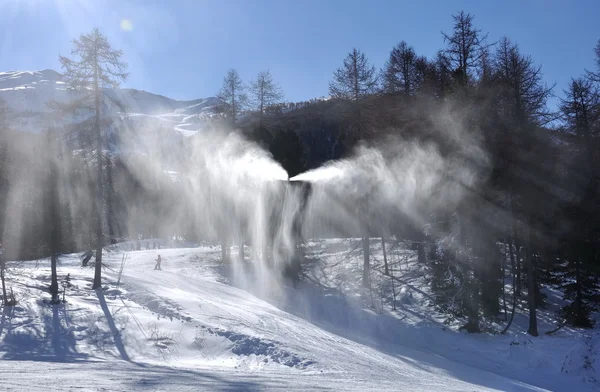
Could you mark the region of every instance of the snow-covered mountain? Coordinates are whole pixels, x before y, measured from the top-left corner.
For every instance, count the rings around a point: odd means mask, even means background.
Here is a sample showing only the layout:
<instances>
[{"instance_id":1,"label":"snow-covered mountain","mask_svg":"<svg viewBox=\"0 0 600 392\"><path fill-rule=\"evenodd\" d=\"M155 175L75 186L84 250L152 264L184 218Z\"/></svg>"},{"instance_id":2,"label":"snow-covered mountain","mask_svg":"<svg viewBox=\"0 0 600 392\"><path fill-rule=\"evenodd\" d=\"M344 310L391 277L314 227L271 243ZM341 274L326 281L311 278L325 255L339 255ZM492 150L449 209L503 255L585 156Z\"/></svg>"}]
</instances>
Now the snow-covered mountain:
<instances>
[{"instance_id":1,"label":"snow-covered mountain","mask_svg":"<svg viewBox=\"0 0 600 392\"><path fill-rule=\"evenodd\" d=\"M53 124L52 110L48 106L48 102L52 101L65 102L69 100L71 93L67 91L59 73L53 70L48 69L40 71L20 71L0 72L0 99L4 101L9 111L7 118L8 126L16 130L38 132ZM184 135L191 135L202 129L208 120L216 115L216 107L220 102L218 98L212 97L187 101L181 101L139 90L131 89L119 89L112 92L118 100L124 104L127 110L119 113L122 118L128 119L130 124L142 123L145 128L151 124L164 128L171 129Z\"/></svg>"}]
</instances>

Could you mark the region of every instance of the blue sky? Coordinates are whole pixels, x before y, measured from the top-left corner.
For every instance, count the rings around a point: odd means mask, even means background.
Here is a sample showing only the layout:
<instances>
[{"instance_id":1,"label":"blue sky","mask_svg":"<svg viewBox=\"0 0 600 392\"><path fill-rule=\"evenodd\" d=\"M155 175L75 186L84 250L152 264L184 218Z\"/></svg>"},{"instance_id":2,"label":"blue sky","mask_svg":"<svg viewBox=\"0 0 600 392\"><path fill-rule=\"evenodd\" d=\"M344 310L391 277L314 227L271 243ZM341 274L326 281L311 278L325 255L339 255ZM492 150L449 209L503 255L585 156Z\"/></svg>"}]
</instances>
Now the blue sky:
<instances>
[{"instance_id":1,"label":"blue sky","mask_svg":"<svg viewBox=\"0 0 600 392\"><path fill-rule=\"evenodd\" d=\"M124 50L131 74L125 86L145 90L179 99L189 99L216 95L227 69L236 68L244 80L249 80L262 70L269 69L282 87L287 100L296 101L326 95L330 76L353 46L361 49L378 68L383 65L392 47L401 40L406 40L420 54L431 56L444 45L440 31L451 31L453 14L461 10L474 14L476 26L489 33L491 42L505 35L520 44L521 50L543 66L543 72L549 84L557 83L556 93L561 95L571 76L582 75L584 68L593 68L593 48L600 35L600 0L413 1L393 0L200 0L0 0L0 71L19 70L59 69L58 54L69 54L71 39L98 26L115 47ZM122 29L122 20L130 20L130 28Z\"/></svg>"}]
</instances>

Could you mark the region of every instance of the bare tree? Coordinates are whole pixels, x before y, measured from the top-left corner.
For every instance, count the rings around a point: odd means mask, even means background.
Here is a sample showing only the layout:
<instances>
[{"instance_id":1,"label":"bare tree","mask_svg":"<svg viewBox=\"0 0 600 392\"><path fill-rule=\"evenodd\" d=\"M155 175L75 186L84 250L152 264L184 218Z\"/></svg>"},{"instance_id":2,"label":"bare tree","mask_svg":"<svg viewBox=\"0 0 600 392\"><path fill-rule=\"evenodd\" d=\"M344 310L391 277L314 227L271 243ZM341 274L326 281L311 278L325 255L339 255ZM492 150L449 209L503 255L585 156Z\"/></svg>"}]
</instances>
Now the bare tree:
<instances>
[{"instance_id":1,"label":"bare tree","mask_svg":"<svg viewBox=\"0 0 600 392\"><path fill-rule=\"evenodd\" d=\"M283 99L283 93L280 88L273 80L270 71L263 71L258 74L256 79L250 83L250 90L252 103L259 112L259 124L262 129L265 108L278 103Z\"/></svg>"},{"instance_id":2,"label":"bare tree","mask_svg":"<svg viewBox=\"0 0 600 392\"><path fill-rule=\"evenodd\" d=\"M552 88L548 88L543 82L541 67L535 66L531 58L521 54L517 45L512 43L508 38L502 38L496 50L494 66L494 77L498 90L496 96L497 102L496 109L503 120L508 126L508 131L503 135L513 148L526 150L536 143L534 131L552 118L547 108L546 103L552 92ZM516 217L521 215L521 221L526 225L523 229L527 239L525 256L524 258L528 282L529 332L532 336L538 336L535 292L537 283L534 263L535 227L540 218L539 203L539 198L543 196L536 184L523 177L509 178L511 185L508 190L509 206L511 214ZM514 171L518 173L518 167L527 163L510 160L506 164L515 166ZM513 152L514 156L522 156L518 153Z\"/></svg>"},{"instance_id":3,"label":"bare tree","mask_svg":"<svg viewBox=\"0 0 600 392\"><path fill-rule=\"evenodd\" d=\"M353 49L344 60L343 65L334 72L334 79L329 85L329 92L332 97L337 98L351 100L358 100L376 92L378 82L375 67L370 65L366 56L357 49Z\"/></svg>"},{"instance_id":4,"label":"bare tree","mask_svg":"<svg viewBox=\"0 0 600 392\"><path fill-rule=\"evenodd\" d=\"M446 96L449 92L451 88L452 76L451 66L450 61L447 55L444 51L441 50L436 53L436 57L433 63L433 67L435 80L434 84L435 88L435 94L438 98L442 98Z\"/></svg>"},{"instance_id":5,"label":"bare tree","mask_svg":"<svg viewBox=\"0 0 600 392\"><path fill-rule=\"evenodd\" d=\"M89 141L95 139L95 158L97 166L95 211L96 243L96 255L95 274L92 289L101 288L102 249L104 241L103 230L103 156L102 152L104 144L103 130L111 119L101 110L107 107L108 101L123 107L108 92L118 88L121 82L127 79L127 64L122 61L123 52L112 48L106 37L100 33L99 29L95 29L90 33L81 35L79 39L74 39L71 54L74 58L60 56L59 59L64 72L63 79L68 89L76 93L76 99L71 103L61 108L72 114L82 114L85 119L77 124L75 128L80 132L90 133Z\"/></svg>"},{"instance_id":6,"label":"bare tree","mask_svg":"<svg viewBox=\"0 0 600 392\"><path fill-rule=\"evenodd\" d=\"M423 63L419 63L419 59L413 47L409 46L405 41L401 41L397 46L393 48L381 74L383 92L389 94L401 94L407 97L415 95L421 84L424 76L424 68Z\"/></svg>"},{"instance_id":7,"label":"bare tree","mask_svg":"<svg viewBox=\"0 0 600 392\"><path fill-rule=\"evenodd\" d=\"M2 287L2 303L7 307L8 301L5 278L6 265L3 245L4 241L5 221L5 215L4 211L0 211L0 283ZM8 150L6 142L3 138L0 142L0 197L5 201L8 190L8 183L7 179L8 173ZM7 110L4 99L0 99L0 131L4 131L6 126L6 118Z\"/></svg>"},{"instance_id":8,"label":"bare tree","mask_svg":"<svg viewBox=\"0 0 600 392\"><path fill-rule=\"evenodd\" d=\"M543 84L543 78L541 66L536 66L530 56L521 55L518 45L511 42L508 38L504 37L499 42L496 52L494 68L496 73L496 80L501 90L498 96L501 100L501 107L503 111L503 118L512 122L516 129L522 129L528 126L539 126L544 125L553 118L546 105L547 99L552 95L552 89Z\"/></svg>"},{"instance_id":9,"label":"bare tree","mask_svg":"<svg viewBox=\"0 0 600 392\"><path fill-rule=\"evenodd\" d=\"M59 188L59 171L58 162L61 157L54 154L60 153L58 146L57 139L53 129L49 129L46 134L46 153L47 151L46 161L48 173L46 181L46 202L47 206L46 208L47 220L45 225L48 231L48 236L47 240L51 254L51 282L49 290L52 297L51 302L55 304L59 302L59 289L57 273L57 264L58 254L60 250L61 237L62 235L61 226Z\"/></svg>"},{"instance_id":10,"label":"bare tree","mask_svg":"<svg viewBox=\"0 0 600 392\"><path fill-rule=\"evenodd\" d=\"M597 86L594 85L591 80L583 78L571 79L568 90L565 91L565 98L560 100L560 108L562 116L568 131L584 140L586 144L586 148L589 161L589 169L593 169L593 148L592 137L594 132L593 128L600 120L600 92Z\"/></svg>"},{"instance_id":11,"label":"bare tree","mask_svg":"<svg viewBox=\"0 0 600 392\"><path fill-rule=\"evenodd\" d=\"M235 69L230 69L224 79L222 87L217 96L223 103L225 107L225 113L229 118L233 125L235 125L238 115L246 108L248 100L242 80Z\"/></svg>"},{"instance_id":12,"label":"bare tree","mask_svg":"<svg viewBox=\"0 0 600 392\"><path fill-rule=\"evenodd\" d=\"M600 83L600 39L599 39L594 49L595 55L596 56L595 60L596 70L594 71L586 71L587 77L591 80L595 82Z\"/></svg>"},{"instance_id":13,"label":"bare tree","mask_svg":"<svg viewBox=\"0 0 600 392\"><path fill-rule=\"evenodd\" d=\"M377 92L377 85L378 81L375 67L370 65L365 55L355 48L347 56L344 60L343 65L334 72L334 79L329 85L329 92L332 97L342 99L353 101L357 101ZM367 228L365 227L365 234L362 239L363 247L363 279L362 283L364 287L370 287L370 257L369 236ZM356 111L351 114L352 121L357 129L357 135L363 131L363 123L365 114L360 107L355 107Z\"/></svg>"},{"instance_id":14,"label":"bare tree","mask_svg":"<svg viewBox=\"0 0 600 392\"><path fill-rule=\"evenodd\" d=\"M473 75L473 71L480 66L481 59L485 54L485 49L490 46L486 44L488 34L482 34L482 31L475 28L473 24L474 16L461 10L458 14L452 16L454 23L452 34L447 34L442 32L443 37L448 46L445 52L450 62L451 67L457 77L459 84L463 87L468 86Z\"/></svg>"},{"instance_id":15,"label":"bare tree","mask_svg":"<svg viewBox=\"0 0 600 392\"><path fill-rule=\"evenodd\" d=\"M571 303L562 309L563 316L573 325L581 327L590 327L593 323L590 316L597 302L598 282L593 276L597 263L597 258L592 246L597 240L598 226L594 217L594 213L598 192L598 171L596 161L598 149L597 139L600 122L600 93L596 84L589 78L572 79L559 106L562 114L565 130L571 134L572 148L577 156L571 166L570 182L573 188L578 190L580 201L576 204L577 208L572 208L569 215L575 226L570 236L572 243L570 252L572 256L566 261L563 271L566 282L563 287L565 299L572 299Z\"/></svg>"}]
</instances>

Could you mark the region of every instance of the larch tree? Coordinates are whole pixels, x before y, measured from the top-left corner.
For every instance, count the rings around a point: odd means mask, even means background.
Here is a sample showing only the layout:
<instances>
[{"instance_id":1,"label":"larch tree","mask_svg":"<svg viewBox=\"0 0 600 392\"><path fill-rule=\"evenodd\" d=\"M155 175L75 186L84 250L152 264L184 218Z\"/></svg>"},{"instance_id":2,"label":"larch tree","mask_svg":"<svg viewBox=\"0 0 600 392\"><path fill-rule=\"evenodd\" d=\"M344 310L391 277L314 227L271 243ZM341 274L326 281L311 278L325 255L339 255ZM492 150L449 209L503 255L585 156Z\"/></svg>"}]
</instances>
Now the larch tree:
<instances>
[{"instance_id":1,"label":"larch tree","mask_svg":"<svg viewBox=\"0 0 600 392\"><path fill-rule=\"evenodd\" d=\"M560 102L560 108L566 131L573 136L573 151L577 153L569 178L571 186L580 196L579 200L569 206L567 219L573 223L575 229L569 235L567 254L569 255L563 268L565 282L563 286L565 299L573 301L563 308L562 312L567 322L578 327L592 327L593 323L590 316L593 310L597 310L597 301L600 297L598 283L596 278L597 252L594 248L599 234L597 197L598 191L598 176L596 163L598 130L600 125L600 93L597 86L588 78L571 79L568 89L564 92L565 96Z\"/></svg>"},{"instance_id":2,"label":"larch tree","mask_svg":"<svg viewBox=\"0 0 600 392\"><path fill-rule=\"evenodd\" d=\"M375 93L377 89L378 80L375 67L369 64L367 57L357 49L353 49L344 60L343 65L334 72L334 77L329 86L329 92L332 97L336 98L356 101L367 96Z\"/></svg>"},{"instance_id":3,"label":"larch tree","mask_svg":"<svg viewBox=\"0 0 600 392\"><path fill-rule=\"evenodd\" d=\"M387 94L400 94L406 97L414 96L418 90L422 82L425 73L423 60L418 57L413 47L408 45L405 41L402 41L393 48L381 74L383 92Z\"/></svg>"},{"instance_id":4,"label":"larch tree","mask_svg":"<svg viewBox=\"0 0 600 392\"><path fill-rule=\"evenodd\" d=\"M561 113L566 127L568 131L582 140L585 147L583 153L587 160L586 165L591 178L595 169L593 157L593 139L600 117L600 92L597 86L591 80L584 78L571 79L569 87L564 93L566 98L561 99L560 106Z\"/></svg>"},{"instance_id":5,"label":"larch tree","mask_svg":"<svg viewBox=\"0 0 600 392\"><path fill-rule=\"evenodd\" d=\"M490 46L486 44L487 40L487 34L483 34L481 30L475 28L473 21L475 16L462 11L452 17L454 21L453 30L451 34L442 33L444 40L447 45L445 53L450 63L451 68L455 73L455 78L458 82L460 86L465 87L469 85L473 78L475 70L480 66L481 60L485 53L484 49Z\"/></svg>"},{"instance_id":6,"label":"larch tree","mask_svg":"<svg viewBox=\"0 0 600 392\"><path fill-rule=\"evenodd\" d=\"M436 54L435 61L434 59L431 66L433 70L432 75L434 78L433 82L434 90L434 95L438 98L444 98L450 93L452 81L452 73L450 61L445 51L439 50Z\"/></svg>"},{"instance_id":7,"label":"larch tree","mask_svg":"<svg viewBox=\"0 0 600 392\"><path fill-rule=\"evenodd\" d=\"M378 80L375 67L370 64L366 56L355 47L347 56L344 60L343 65L334 72L334 77L329 86L329 92L332 97L356 102L377 92ZM370 287L370 264L369 233L365 233L362 239L363 245L363 276L362 283L363 287ZM363 115L358 109L354 114L355 118L354 121L358 126L358 134L362 132Z\"/></svg>"},{"instance_id":8,"label":"larch tree","mask_svg":"<svg viewBox=\"0 0 600 392\"><path fill-rule=\"evenodd\" d=\"M547 123L550 115L546 105L552 90L543 83L543 77L540 66L536 66L531 58L520 53L518 46L506 38L500 40L496 51L494 65L495 74L494 78L498 88L496 109L507 126L502 145L512 150L504 154L508 159L505 164L507 176L506 183L510 185L507 190L511 215L517 220L524 223L522 229L526 244L525 262L528 288L529 326L528 333L537 337L536 292L537 285L534 262L535 235L536 227L544 212L540 210L539 199L545 197L539 188L524 173L532 175L537 171L543 170L542 164L531 165L533 155L523 153L531 150L537 143L535 131Z\"/></svg>"},{"instance_id":9,"label":"larch tree","mask_svg":"<svg viewBox=\"0 0 600 392\"><path fill-rule=\"evenodd\" d=\"M245 90L246 90L241 78L235 69L230 69L224 78L222 87L218 93L217 96L223 103L225 107L225 113L235 127L238 116L247 106L248 102L248 98Z\"/></svg>"},{"instance_id":10,"label":"larch tree","mask_svg":"<svg viewBox=\"0 0 600 392\"><path fill-rule=\"evenodd\" d=\"M592 71L586 71L587 77L589 79L595 82L600 83L600 39L599 39L596 44L595 49L594 47L595 58L595 62L596 70Z\"/></svg>"},{"instance_id":11,"label":"larch tree","mask_svg":"<svg viewBox=\"0 0 600 392\"><path fill-rule=\"evenodd\" d=\"M59 303L59 289L57 273L57 261L61 246L62 235L60 209L61 209L60 194L60 184L59 167L58 162L61 158L59 149L57 141L58 138L54 135L54 129L49 129L46 134L46 157L45 155L47 173L45 197L45 205L47 236L47 241L51 255L51 283L49 289L52 298L51 302L55 304Z\"/></svg>"},{"instance_id":12,"label":"larch tree","mask_svg":"<svg viewBox=\"0 0 600 392\"><path fill-rule=\"evenodd\" d=\"M250 83L250 87L251 99L254 107L259 113L259 125L262 129L265 109L272 105L280 103L283 98L283 93L280 87L274 82L270 71L263 71L258 74L255 80Z\"/></svg>"},{"instance_id":13,"label":"larch tree","mask_svg":"<svg viewBox=\"0 0 600 392\"><path fill-rule=\"evenodd\" d=\"M474 94L476 78L481 68L481 61L485 53L487 36L474 27L473 16L462 11L453 16L453 31L449 34L442 32L443 39L447 46L443 51L438 54L436 61L439 71L439 93L440 97L447 95L445 90L450 90L455 101L461 101L461 106L467 108L475 106ZM490 238L485 237L493 235L489 231L485 233L473 229L480 217L475 214L471 204L480 201L475 194L470 193L457 208L452 218L452 235L456 240L454 249L450 258L455 265L461 282L462 304L468 318L465 328L470 332L478 332L480 328L480 310L482 303L481 289L478 258L474 253L474 244L478 241L487 244L491 243ZM475 111L466 110L465 124L469 124L466 130L470 133L476 133L476 119Z\"/></svg>"},{"instance_id":14,"label":"larch tree","mask_svg":"<svg viewBox=\"0 0 600 392\"><path fill-rule=\"evenodd\" d=\"M5 278L6 262L3 245L4 243L4 238L6 214L5 212L6 208L6 201L9 187L8 170L8 148L6 142L3 137L0 141L0 201L2 208L0 211L0 283L2 291L2 302L4 306L8 306L8 301ZM0 130L4 131L4 102L0 99Z\"/></svg>"},{"instance_id":15,"label":"larch tree","mask_svg":"<svg viewBox=\"0 0 600 392\"><path fill-rule=\"evenodd\" d=\"M109 105L123 106L109 92L119 87L121 82L127 79L127 64L122 61L123 51L113 49L108 40L97 28L91 32L83 35L73 41L73 46L71 53L72 58L61 56L59 58L63 71L63 80L69 90L75 93L74 101L66 105L60 105L59 109L77 118L84 118L73 127L76 133L84 134L83 140L93 141L94 146L87 146L95 151L95 161L97 166L95 184L95 202L93 206L95 218L96 252L95 274L92 289L97 289L101 287L102 251L104 243L103 226L104 195L103 182L103 148L105 148L105 132L111 122Z\"/></svg>"},{"instance_id":16,"label":"larch tree","mask_svg":"<svg viewBox=\"0 0 600 392\"><path fill-rule=\"evenodd\" d=\"M9 189L9 172L8 166L9 161L7 141L3 138L0 139L0 201L2 208L0 211L0 283L2 290L2 302L5 306L9 305L7 293L5 277L6 269L6 262L3 245L4 244L4 240L6 213L6 201ZM6 116L8 112L5 101L0 98L0 130L4 135L6 126Z\"/></svg>"}]
</instances>

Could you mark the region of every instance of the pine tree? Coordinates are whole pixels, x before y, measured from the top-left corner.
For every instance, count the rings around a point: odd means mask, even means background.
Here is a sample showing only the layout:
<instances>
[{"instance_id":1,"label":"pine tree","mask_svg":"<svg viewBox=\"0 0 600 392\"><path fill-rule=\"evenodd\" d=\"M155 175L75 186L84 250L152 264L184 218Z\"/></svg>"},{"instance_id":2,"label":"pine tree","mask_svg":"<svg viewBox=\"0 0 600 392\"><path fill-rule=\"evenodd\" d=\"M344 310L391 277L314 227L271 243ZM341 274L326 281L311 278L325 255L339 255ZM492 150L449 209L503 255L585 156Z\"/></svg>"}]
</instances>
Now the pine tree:
<instances>
[{"instance_id":1,"label":"pine tree","mask_svg":"<svg viewBox=\"0 0 600 392\"><path fill-rule=\"evenodd\" d=\"M239 114L247 107L248 99L245 91L245 87L239 75L235 69L230 69L225 77L223 81L223 85L217 96L224 104L224 109L227 116L230 120L232 125L235 126Z\"/></svg>"},{"instance_id":2,"label":"pine tree","mask_svg":"<svg viewBox=\"0 0 600 392\"><path fill-rule=\"evenodd\" d=\"M377 89L377 79L375 67L369 64L368 60L364 54L357 49L353 49L344 60L343 65L334 72L334 79L329 85L329 92L332 97L336 98L356 101L367 96L375 93Z\"/></svg>"},{"instance_id":3,"label":"pine tree","mask_svg":"<svg viewBox=\"0 0 600 392\"><path fill-rule=\"evenodd\" d=\"M259 127L263 128L263 120L266 108L272 105L278 104L283 98L283 94L280 87L273 81L270 71L263 71L258 74L256 79L251 82L250 87L250 92L255 109L259 111Z\"/></svg>"},{"instance_id":4,"label":"pine tree","mask_svg":"<svg viewBox=\"0 0 600 392\"><path fill-rule=\"evenodd\" d=\"M100 33L99 29L95 29L90 33L81 35L79 39L74 40L71 54L73 58L59 56L63 72L63 80L69 90L75 92L75 99L69 105L58 105L61 110L71 115L82 115L85 119L74 126L82 141L94 141L94 146L87 145L88 148L95 148L95 158L97 169L95 184L95 202L93 206L95 217L96 253L95 275L92 289L101 288L102 250L104 244L103 225L104 196L103 183L103 149L105 145L105 138L103 134L110 120L107 110L109 102L120 107L123 106L110 95L109 91L118 88L121 82L126 80L128 75L126 72L127 66L122 60L123 52L112 48L106 37Z\"/></svg>"}]
</instances>

